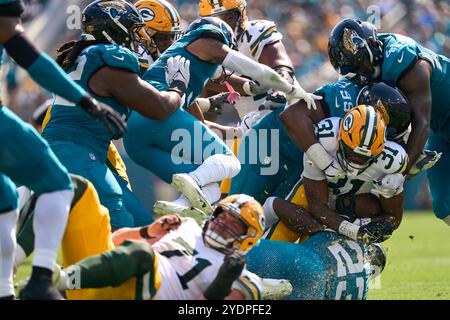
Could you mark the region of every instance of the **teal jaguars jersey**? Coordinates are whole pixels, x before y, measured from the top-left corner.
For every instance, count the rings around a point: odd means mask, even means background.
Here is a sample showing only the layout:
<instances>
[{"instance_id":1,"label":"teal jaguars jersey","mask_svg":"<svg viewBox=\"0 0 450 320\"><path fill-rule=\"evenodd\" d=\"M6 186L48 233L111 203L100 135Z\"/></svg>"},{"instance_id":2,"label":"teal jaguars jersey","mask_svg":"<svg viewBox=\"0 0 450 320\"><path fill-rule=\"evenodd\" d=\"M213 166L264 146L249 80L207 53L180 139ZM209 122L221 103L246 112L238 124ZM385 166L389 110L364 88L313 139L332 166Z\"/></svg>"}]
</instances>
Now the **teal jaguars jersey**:
<instances>
[{"instance_id":1,"label":"teal jaguars jersey","mask_svg":"<svg viewBox=\"0 0 450 320\"><path fill-rule=\"evenodd\" d=\"M2 45L0 45L0 71L1 73L3 62L3 53L4 49ZM0 81L0 94L2 91L2 87L1 78ZM1 100L1 95L0 97L0 102ZM1 101L0 104L1 106Z\"/></svg>"},{"instance_id":2,"label":"teal jaguars jersey","mask_svg":"<svg viewBox=\"0 0 450 320\"><path fill-rule=\"evenodd\" d=\"M430 84L432 95L431 128L435 131L445 131L450 137L450 125L448 125L450 118L450 59L445 56L439 55L417 43L416 41L408 37L396 34L379 34L380 39L384 44L384 58L381 71L382 73L381 77L384 82L391 86L398 86L399 79L412 67L414 63L420 59L428 61L432 66L433 70Z\"/></svg>"},{"instance_id":3,"label":"teal jaguars jersey","mask_svg":"<svg viewBox=\"0 0 450 320\"><path fill-rule=\"evenodd\" d=\"M314 93L323 97L323 99L321 102L325 113L325 117L338 117L343 118L347 111L357 105L357 101L359 93L362 88L353 83L346 79L340 81L328 84L316 90Z\"/></svg>"},{"instance_id":4,"label":"teal jaguars jersey","mask_svg":"<svg viewBox=\"0 0 450 320\"><path fill-rule=\"evenodd\" d=\"M224 43L229 46L227 38L221 29L212 25L202 25L201 27L189 32L181 38L165 51L155 63L151 65L142 77L145 80L161 91L168 90L168 85L165 79L165 68L167 64L167 60L171 57L175 57L179 55L190 60L190 80L185 95L186 99L183 107L185 108L193 103L194 100L199 96L207 82L214 74L219 66L219 64L214 64L203 61L194 56L187 51L186 48L189 44L202 37L202 34L206 31L210 30L215 32L219 32L223 35Z\"/></svg>"},{"instance_id":5,"label":"teal jaguars jersey","mask_svg":"<svg viewBox=\"0 0 450 320\"><path fill-rule=\"evenodd\" d=\"M52 107L50 120L44 130L43 135L50 143L63 141L67 141L83 145L88 147L97 154L100 159L105 160L112 135L106 126L89 115L80 108L69 102L59 97L56 97ZM108 98L97 96L89 89L88 82L91 76L102 67L107 66L124 69L137 74L141 73L137 57L129 50L123 47L115 45L95 45L87 48L81 53L73 67L68 72L69 76L96 99L112 107L119 113L128 117L130 112L128 108L113 98Z\"/></svg>"}]
</instances>

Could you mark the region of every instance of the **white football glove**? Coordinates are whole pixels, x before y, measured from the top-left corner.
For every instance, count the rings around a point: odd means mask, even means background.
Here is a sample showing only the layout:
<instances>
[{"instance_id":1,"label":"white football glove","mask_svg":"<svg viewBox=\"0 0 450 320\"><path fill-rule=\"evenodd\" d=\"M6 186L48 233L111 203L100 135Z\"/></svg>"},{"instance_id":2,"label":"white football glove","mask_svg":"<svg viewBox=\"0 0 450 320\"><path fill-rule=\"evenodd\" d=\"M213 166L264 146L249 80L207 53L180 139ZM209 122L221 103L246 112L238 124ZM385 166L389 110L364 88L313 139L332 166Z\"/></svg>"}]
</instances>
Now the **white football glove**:
<instances>
[{"instance_id":1,"label":"white football glove","mask_svg":"<svg viewBox=\"0 0 450 320\"><path fill-rule=\"evenodd\" d=\"M167 65L165 69L165 76L167 84L171 87L176 82L183 84L186 89L190 79L190 60L189 60L179 55L178 56L169 58L167 61ZM185 89L182 93L184 94Z\"/></svg>"},{"instance_id":2,"label":"white football glove","mask_svg":"<svg viewBox=\"0 0 450 320\"><path fill-rule=\"evenodd\" d=\"M274 91L276 92L269 93L266 97L266 99L262 105L260 105L258 109L261 111L262 110L275 110L281 107L284 107L288 102L286 96L286 94L280 91Z\"/></svg>"},{"instance_id":3,"label":"white football glove","mask_svg":"<svg viewBox=\"0 0 450 320\"><path fill-rule=\"evenodd\" d=\"M288 100L296 99L300 99L305 101L307 104L308 111L312 109L317 110L317 107L315 103L315 100L322 100L322 97L311 93L306 92L302 87L296 84L293 88L293 89L288 95Z\"/></svg>"},{"instance_id":4,"label":"white football glove","mask_svg":"<svg viewBox=\"0 0 450 320\"><path fill-rule=\"evenodd\" d=\"M243 85L243 90L247 95L252 96L262 94L267 92L272 88L263 86L258 82L250 80L250 81L245 82Z\"/></svg>"},{"instance_id":5,"label":"white football glove","mask_svg":"<svg viewBox=\"0 0 450 320\"><path fill-rule=\"evenodd\" d=\"M265 115L269 112L267 111L253 111L244 116L239 126L242 136L246 134L249 130L251 130L254 124Z\"/></svg>"},{"instance_id":6,"label":"white football glove","mask_svg":"<svg viewBox=\"0 0 450 320\"><path fill-rule=\"evenodd\" d=\"M423 150L421 155L419 157L416 162L411 168L408 173L407 178L410 179L422 171L426 170L432 167L438 162L442 155L442 152L433 151L427 150Z\"/></svg>"},{"instance_id":7,"label":"white football glove","mask_svg":"<svg viewBox=\"0 0 450 320\"><path fill-rule=\"evenodd\" d=\"M400 194L403 190L403 185L405 178L401 172L396 174L390 174L386 176L380 180L373 182L374 188L372 189L372 193L377 194L385 198L391 198L396 195Z\"/></svg>"}]
</instances>

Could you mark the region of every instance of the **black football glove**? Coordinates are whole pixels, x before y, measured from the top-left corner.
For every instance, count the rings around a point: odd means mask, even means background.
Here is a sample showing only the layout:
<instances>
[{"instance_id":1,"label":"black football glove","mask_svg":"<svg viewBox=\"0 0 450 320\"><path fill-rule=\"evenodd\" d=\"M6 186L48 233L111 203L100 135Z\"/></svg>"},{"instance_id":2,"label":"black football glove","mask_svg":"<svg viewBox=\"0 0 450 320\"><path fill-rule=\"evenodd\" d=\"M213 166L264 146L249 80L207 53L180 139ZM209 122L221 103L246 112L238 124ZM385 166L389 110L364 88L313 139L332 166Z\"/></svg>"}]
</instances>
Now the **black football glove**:
<instances>
[{"instance_id":1,"label":"black football glove","mask_svg":"<svg viewBox=\"0 0 450 320\"><path fill-rule=\"evenodd\" d=\"M391 222L384 220L379 220L377 221L373 221L359 228L357 236L358 240L362 240L366 243L379 243L389 239L392 234L394 230L394 226Z\"/></svg>"},{"instance_id":2,"label":"black football glove","mask_svg":"<svg viewBox=\"0 0 450 320\"><path fill-rule=\"evenodd\" d=\"M105 124L112 135L114 140L122 137L126 130L126 120L117 112L109 106L99 102L86 94L78 104L83 110L93 117Z\"/></svg>"}]
</instances>

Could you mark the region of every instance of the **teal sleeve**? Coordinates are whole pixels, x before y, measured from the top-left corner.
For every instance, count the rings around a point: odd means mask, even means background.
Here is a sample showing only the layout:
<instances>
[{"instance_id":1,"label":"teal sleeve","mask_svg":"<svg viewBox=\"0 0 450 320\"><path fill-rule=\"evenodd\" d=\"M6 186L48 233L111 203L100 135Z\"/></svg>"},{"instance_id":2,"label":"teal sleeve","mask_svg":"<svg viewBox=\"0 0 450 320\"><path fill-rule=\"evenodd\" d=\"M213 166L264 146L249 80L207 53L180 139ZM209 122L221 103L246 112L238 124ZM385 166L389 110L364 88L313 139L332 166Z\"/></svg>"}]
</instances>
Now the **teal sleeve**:
<instances>
[{"instance_id":1,"label":"teal sleeve","mask_svg":"<svg viewBox=\"0 0 450 320\"><path fill-rule=\"evenodd\" d=\"M401 43L401 46L388 46L386 49L385 56L382 67L382 77L383 81L389 85L394 87L398 86L398 82L402 76L404 74L411 68L418 59L418 56L412 44Z\"/></svg>"},{"instance_id":2,"label":"teal sleeve","mask_svg":"<svg viewBox=\"0 0 450 320\"><path fill-rule=\"evenodd\" d=\"M50 58L47 54L41 53L37 60L32 64L28 70L29 75L41 86L45 89L56 94L73 103L77 103L87 94L85 90L78 85L58 66L54 60Z\"/></svg>"}]
</instances>

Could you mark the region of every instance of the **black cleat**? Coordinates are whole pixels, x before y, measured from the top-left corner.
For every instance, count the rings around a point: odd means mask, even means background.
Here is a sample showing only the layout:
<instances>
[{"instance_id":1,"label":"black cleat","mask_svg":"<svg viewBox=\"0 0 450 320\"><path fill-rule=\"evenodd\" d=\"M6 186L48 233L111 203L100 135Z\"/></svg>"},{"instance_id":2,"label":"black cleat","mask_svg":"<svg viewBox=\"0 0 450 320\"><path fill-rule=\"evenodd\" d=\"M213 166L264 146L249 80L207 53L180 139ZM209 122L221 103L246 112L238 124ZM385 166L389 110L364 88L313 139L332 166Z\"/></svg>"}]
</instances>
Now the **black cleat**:
<instances>
[{"instance_id":1,"label":"black cleat","mask_svg":"<svg viewBox=\"0 0 450 320\"><path fill-rule=\"evenodd\" d=\"M22 300L65 300L61 294L58 290L53 284L49 283L44 284L42 283L33 283L29 282L23 290L19 294L19 299Z\"/></svg>"}]
</instances>

